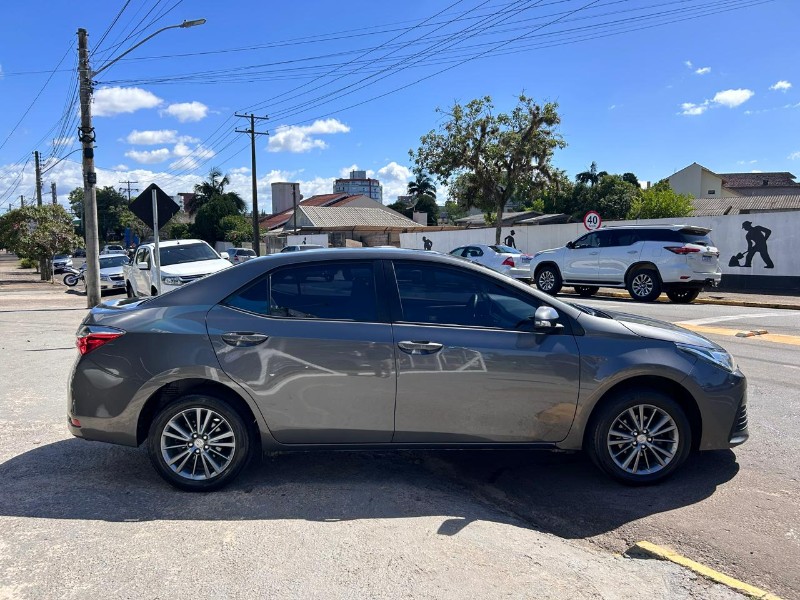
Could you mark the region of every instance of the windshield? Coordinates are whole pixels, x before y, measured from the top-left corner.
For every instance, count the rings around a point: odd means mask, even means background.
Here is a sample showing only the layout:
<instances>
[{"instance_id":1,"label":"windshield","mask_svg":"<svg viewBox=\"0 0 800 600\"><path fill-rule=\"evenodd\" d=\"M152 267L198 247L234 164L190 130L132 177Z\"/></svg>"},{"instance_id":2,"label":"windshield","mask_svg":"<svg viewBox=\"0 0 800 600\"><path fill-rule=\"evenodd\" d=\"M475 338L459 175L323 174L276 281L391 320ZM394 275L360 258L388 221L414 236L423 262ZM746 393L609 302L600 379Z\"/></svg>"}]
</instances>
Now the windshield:
<instances>
[{"instance_id":1,"label":"windshield","mask_svg":"<svg viewBox=\"0 0 800 600\"><path fill-rule=\"evenodd\" d=\"M102 269L121 266L129 264L129 259L124 255L114 255L116 256L104 257L100 257L100 268Z\"/></svg>"},{"instance_id":2,"label":"windshield","mask_svg":"<svg viewBox=\"0 0 800 600\"><path fill-rule=\"evenodd\" d=\"M522 252L514 248L508 246L502 245L493 245L488 247L492 248L491 249L498 253L511 254L516 254L514 255L522 254Z\"/></svg>"},{"instance_id":3,"label":"windshield","mask_svg":"<svg viewBox=\"0 0 800 600\"><path fill-rule=\"evenodd\" d=\"M212 248L204 243L194 243L160 248L160 258L161 266L165 266L207 260L217 260L220 258Z\"/></svg>"},{"instance_id":4,"label":"windshield","mask_svg":"<svg viewBox=\"0 0 800 600\"><path fill-rule=\"evenodd\" d=\"M59 255L55 255L54 260L62 260L70 258L69 255L63 254L57 254Z\"/></svg>"},{"instance_id":5,"label":"windshield","mask_svg":"<svg viewBox=\"0 0 800 600\"><path fill-rule=\"evenodd\" d=\"M688 243L700 245L708 247L714 247L714 243L707 234L683 230L680 233L681 239L684 243Z\"/></svg>"}]
</instances>

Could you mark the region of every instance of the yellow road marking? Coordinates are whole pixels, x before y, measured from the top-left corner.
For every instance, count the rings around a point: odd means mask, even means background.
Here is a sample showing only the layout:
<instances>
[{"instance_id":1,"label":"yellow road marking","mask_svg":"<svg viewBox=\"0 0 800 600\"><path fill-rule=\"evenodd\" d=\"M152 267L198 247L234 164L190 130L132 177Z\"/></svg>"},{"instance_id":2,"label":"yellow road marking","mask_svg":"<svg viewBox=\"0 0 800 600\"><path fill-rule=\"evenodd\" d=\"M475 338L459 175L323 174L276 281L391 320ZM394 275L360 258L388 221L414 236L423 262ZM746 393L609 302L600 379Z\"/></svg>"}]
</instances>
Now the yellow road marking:
<instances>
[{"instance_id":1,"label":"yellow road marking","mask_svg":"<svg viewBox=\"0 0 800 600\"><path fill-rule=\"evenodd\" d=\"M700 333L711 334L735 337L741 330L694 324L677 322L675 324L686 329ZM753 339L768 341L776 343L800 346L800 336L796 336L779 334L763 334L761 335L753 336Z\"/></svg>"},{"instance_id":2,"label":"yellow road marking","mask_svg":"<svg viewBox=\"0 0 800 600\"><path fill-rule=\"evenodd\" d=\"M685 567L702 576L756 599L765 600L781 600L778 596L724 574L683 556L669 549L644 541L639 541L628 551L635 550L663 560L667 560Z\"/></svg>"}]
</instances>

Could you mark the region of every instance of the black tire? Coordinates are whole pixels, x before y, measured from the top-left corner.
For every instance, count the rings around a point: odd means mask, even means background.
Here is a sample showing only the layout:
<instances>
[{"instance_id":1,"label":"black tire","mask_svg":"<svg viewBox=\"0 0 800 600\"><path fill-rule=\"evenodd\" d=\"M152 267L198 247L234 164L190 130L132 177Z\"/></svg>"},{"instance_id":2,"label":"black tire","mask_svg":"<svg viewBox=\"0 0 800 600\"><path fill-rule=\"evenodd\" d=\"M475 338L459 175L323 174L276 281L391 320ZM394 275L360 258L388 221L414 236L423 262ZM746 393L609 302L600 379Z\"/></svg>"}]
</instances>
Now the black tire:
<instances>
[{"instance_id":1,"label":"black tire","mask_svg":"<svg viewBox=\"0 0 800 600\"><path fill-rule=\"evenodd\" d=\"M69 287L74 287L78 282L78 276L77 276L73 274L67 274L63 279L63 283Z\"/></svg>"},{"instance_id":2,"label":"black tire","mask_svg":"<svg viewBox=\"0 0 800 600\"><path fill-rule=\"evenodd\" d=\"M134 298L135 296L132 289L130 282L126 282L126 294L128 298Z\"/></svg>"},{"instance_id":3,"label":"black tire","mask_svg":"<svg viewBox=\"0 0 800 600\"><path fill-rule=\"evenodd\" d=\"M665 293L672 302L684 304L693 302L698 296L701 290L697 289L682 289L678 290L669 290Z\"/></svg>"},{"instance_id":4,"label":"black tire","mask_svg":"<svg viewBox=\"0 0 800 600\"><path fill-rule=\"evenodd\" d=\"M151 296L154 297L158 295L158 291L155 287L151 287Z\"/></svg>"},{"instance_id":5,"label":"black tire","mask_svg":"<svg viewBox=\"0 0 800 600\"><path fill-rule=\"evenodd\" d=\"M656 270L648 268L641 268L631 273L628 277L627 288L629 293L634 300L641 302L653 302L660 296L662 286L660 278Z\"/></svg>"},{"instance_id":6,"label":"black tire","mask_svg":"<svg viewBox=\"0 0 800 600\"><path fill-rule=\"evenodd\" d=\"M600 407L587 426L585 447L595 464L612 478L629 485L644 485L656 483L670 476L688 457L692 444L691 427L684 411L676 401L662 392L646 388L622 393ZM628 411L632 408L634 416L639 419L639 406L643 406L644 426L637 429L636 423ZM665 414L672 420L663 425L654 433L663 437L653 436L653 427L659 424ZM624 432L632 441L614 433L618 431ZM633 464L637 462L646 464L644 469ZM612 447L618 453L615 458L612 454ZM662 457L663 465L655 457ZM624 427L634 428L629 433ZM628 468L622 468L629 459ZM673 425L674 429L665 432Z\"/></svg>"},{"instance_id":7,"label":"black tire","mask_svg":"<svg viewBox=\"0 0 800 600\"><path fill-rule=\"evenodd\" d=\"M537 269L535 277L536 285L539 290L550 295L555 295L559 293L562 287L562 279L559 271L557 267L549 265L546 265Z\"/></svg>"},{"instance_id":8,"label":"black tire","mask_svg":"<svg viewBox=\"0 0 800 600\"><path fill-rule=\"evenodd\" d=\"M599 290L599 286L575 286L575 291L579 296L584 297L590 297L595 295Z\"/></svg>"},{"instance_id":9,"label":"black tire","mask_svg":"<svg viewBox=\"0 0 800 600\"><path fill-rule=\"evenodd\" d=\"M206 492L222 488L236 478L248 461L251 446L250 433L241 415L230 405L212 396L202 395L188 395L163 408L151 423L146 444L150 459L157 473L173 486L186 491ZM168 425L176 418L181 430ZM232 446L217 446L210 441L215 440L221 444L235 444ZM199 424L197 416L198 410L200 415ZM174 469L168 462L173 461Z\"/></svg>"}]
</instances>

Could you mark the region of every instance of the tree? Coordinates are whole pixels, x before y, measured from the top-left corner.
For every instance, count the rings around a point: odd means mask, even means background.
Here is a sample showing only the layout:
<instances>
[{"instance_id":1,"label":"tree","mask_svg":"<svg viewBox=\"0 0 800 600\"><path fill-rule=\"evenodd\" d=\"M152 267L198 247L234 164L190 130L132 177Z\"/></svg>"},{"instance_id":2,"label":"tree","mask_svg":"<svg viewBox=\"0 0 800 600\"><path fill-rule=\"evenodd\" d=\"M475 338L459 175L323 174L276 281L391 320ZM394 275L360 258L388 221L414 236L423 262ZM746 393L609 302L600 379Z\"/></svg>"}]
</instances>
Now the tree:
<instances>
[{"instance_id":1,"label":"tree","mask_svg":"<svg viewBox=\"0 0 800 600\"><path fill-rule=\"evenodd\" d=\"M622 179L627 182L630 183L636 187L640 187L640 183L637 177L634 173L628 172L622 175Z\"/></svg>"},{"instance_id":2,"label":"tree","mask_svg":"<svg viewBox=\"0 0 800 600\"><path fill-rule=\"evenodd\" d=\"M415 174L415 180L408 183L407 189L408 193L416 200L423 196L429 196L435 200L436 196L436 188L430 176L418 170Z\"/></svg>"},{"instance_id":3,"label":"tree","mask_svg":"<svg viewBox=\"0 0 800 600\"><path fill-rule=\"evenodd\" d=\"M226 231L223 226L223 218L231 216L242 216L234 201L227 195L217 196L206 203L198 210L193 228L194 235L204 240L213 246L215 242L225 240Z\"/></svg>"},{"instance_id":4,"label":"tree","mask_svg":"<svg viewBox=\"0 0 800 600\"><path fill-rule=\"evenodd\" d=\"M197 214L202 207L215 198L222 197L227 198L233 202L238 212L242 213L246 210L246 205L242 198L235 192L225 192L225 187L229 185L230 181L227 175L223 175L219 168L215 167L209 172L208 179L199 184L195 185L194 192L194 196L187 199L186 204L186 212L191 215Z\"/></svg>"},{"instance_id":5,"label":"tree","mask_svg":"<svg viewBox=\"0 0 800 600\"><path fill-rule=\"evenodd\" d=\"M391 209L411 219L414 212L421 212L426 213L427 217L426 225L437 225L440 208L433 197L424 195L417 198L415 202L411 204L407 204L399 201L387 206Z\"/></svg>"},{"instance_id":6,"label":"tree","mask_svg":"<svg viewBox=\"0 0 800 600\"><path fill-rule=\"evenodd\" d=\"M493 101L488 96L472 100L463 106L457 103L446 113L441 108L436 111L449 117L438 128L422 136L419 149L409 151L418 171L432 173L441 183L458 184L455 193L464 192L454 198L464 207L474 206L497 215L496 240L500 244L503 210L520 186L527 185L538 189L551 179L551 159L556 148L562 148L566 145L556 129L560 122L556 103L550 103L540 106L522 93L515 108L509 113L495 114Z\"/></svg>"},{"instance_id":7,"label":"tree","mask_svg":"<svg viewBox=\"0 0 800 600\"><path fill-rule=\"evenodd\" d=\"M627 215L626 219L651 219L689 216L693 209L692 196L677 194L671 188L656 185L646 190L641 190L638 196L632 203Z\"/></svg>"},{"instance_id":8,"label":"tree","mask_svg":"<svg viewBox=\"0 0 800 600\"><path fill-rule=\"evenodd\" d=\"M576 177L576 182L582 184L588 184L592 187L598 183L600 179L601 175L597 172L597 164L593 160L588 170L577 174Z\"/></svg>"},{"instance_id":9,"label":"tree","mask_svg":"<svg viewBox=\"0 0 800 600\"><path fill-rule=\"evenodd\" d=\"M28 206L10 211L0 218L0 247L4 247L18 255L37 261L43 261L47 265L46 270L42 272L43 279L51 279L50 262L55 254L72 252L82 241L75 235L71 217L61 205L45 204L41 206Z\"/></svg>"},{"instance_id":10,"label":"tree","mask_svg":"<svg viewBox=\"0 0 800 600\"><path fill-rule=\"evenodd\" d=\"M236 246L240 246L243 242L252 241L253 231L251 221L241 214L236 214L223 217L219 223L223 233L223 240L233 242Z\"/></svg>"},{"instance_id":11,"label":"tree","mask_svg":"<svg viewBox=\"0 0 800 600\"><path fill-rule=\"evenodd\" d=\"M594 198L594 207L605 220L620 220L625 219L634 201L638 196L640 189L623 180L621 175L606 175L601 178L596 186L591 190Z\"/></svg>"},{"instance_id":12,"label":"tree","mask_svg":"<svg viewBox=\"0 0 800 600\"><path fill-rule=\"evenodd\" d=\"M468 211L464 208L458 204L458 202L451 200L447 200L445 203L444 208L447 215L447 219L452 223L466 216Z\"/></svg>"},{"instance_id":13,"label":"tree","mask_svg":"<svg viewBox=\"0 0 800 600\"><path fill-rule=\"evenodd\" d=\"M145 224L129 211L127 198L116 189L110 186L96 189L96 198L98 221L98 232L101 242L106 242L112 240L119 240L123 237L125 229L129 227L142 231L153 224ZM83 188L75 188L69 195L68 199L72 213L80 218L80 234L85 237L83 213Z\"/></svg>"}]
</instances>

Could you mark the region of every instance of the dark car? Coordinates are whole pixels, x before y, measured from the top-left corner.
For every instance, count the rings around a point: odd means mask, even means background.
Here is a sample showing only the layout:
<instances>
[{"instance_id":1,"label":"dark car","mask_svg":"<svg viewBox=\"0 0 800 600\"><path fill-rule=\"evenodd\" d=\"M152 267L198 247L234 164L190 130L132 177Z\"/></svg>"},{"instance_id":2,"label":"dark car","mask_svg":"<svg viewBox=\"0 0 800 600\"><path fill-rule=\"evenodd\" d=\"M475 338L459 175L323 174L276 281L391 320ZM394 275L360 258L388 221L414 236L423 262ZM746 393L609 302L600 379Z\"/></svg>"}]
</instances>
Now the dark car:
<instances>
[{"instance_id":1,"label":"dark car","mask_svg":"<svg viewBox=\"0 0 800 600\"><path fill-rule=\"evenodd\" d=\"M72 255L73 257L77 258L81 257L81 258L86 256L86 252L85 249L81 248L76 248Z\"/></svg>"},{"instance_id":2,"label":"dark car","mask_svg":"<svg viewBox=\"0 0 800 600\"><path fill-rule=\"evenodd\" d=\"M674 472L693 450L728 449L747 440L746 380L725 350L704 337L665 322L568 304L480 266L440 254L398 249L341 249L282 254L251 260L153 298L112 301L92 309L79 328L77 342L80 353L69 379L68 428L78 437L133 446L146 444L154 469L171 484L186 490L212 490L233 481L252 454L287 450L405 448L542 448L587 451L607 474L629 484L655 483Z\"/></svg>"}]
</instances>

